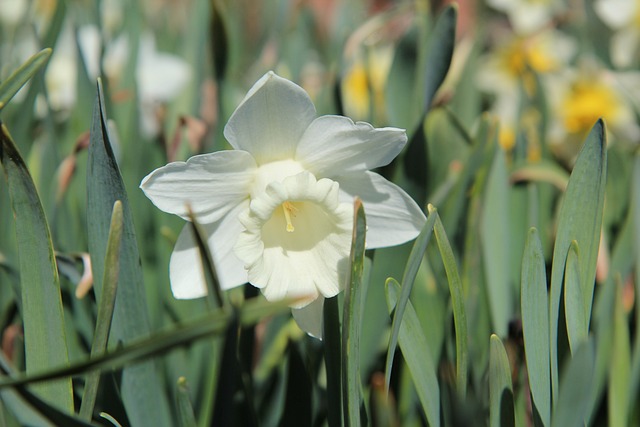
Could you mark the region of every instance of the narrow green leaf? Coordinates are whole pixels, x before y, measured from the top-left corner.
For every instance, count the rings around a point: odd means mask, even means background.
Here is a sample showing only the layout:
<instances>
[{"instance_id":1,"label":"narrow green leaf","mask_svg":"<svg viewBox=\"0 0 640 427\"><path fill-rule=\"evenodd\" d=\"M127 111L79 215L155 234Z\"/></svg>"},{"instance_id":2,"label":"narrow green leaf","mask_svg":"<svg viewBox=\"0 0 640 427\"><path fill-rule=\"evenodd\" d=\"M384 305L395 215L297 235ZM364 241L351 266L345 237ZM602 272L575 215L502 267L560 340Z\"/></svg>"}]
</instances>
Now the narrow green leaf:
<instances>
[{"instance_id":1,"label":"narrow green leaf","mask_svg":"<svg viewBox=\"0 0 640 427\"><path fill-rule=\"evenodd\" d=\"M105 258L105 267L103 281L103 292L98 311L95 331L91 349L91 356L95 357L102 354L106 351L113 316L120 266L120 251L123 227L123 217L122 204L119 200L114 203L113 208ZM100 371L94 371L87 376L79 414L83 419L91 420L97 394L100 377Z\"/></svg>"},{"instance_id":2,"label":"narrow green leaf","mask_svg":"<svg viewBox=\"0 0 640 427\"><path fill-rule=\"evenodd\" d=\"M63 311L57 268L49 229L40 200L29 172L6 127L0 123L0 161L3 166L14 215L20 267L21 311L25 344L25 359L27 373L37 372L56 366L65 366L68 362ZM33 391L40 396L48 403L64 411L73 412L73 398L70 378L39 385Z\"/></svg>"},{"instance_id":3,"label":"narrow green leaf","mask_svg":"<svg viewBox=\"0 0 640 427\"><path fill-rule=\"evenodd\" d=\"M533 163L526 163L515 168L510 175L510 180L515 183L526 181L541 182L546 182L552 184L561 191L565 191L568 183L569 176L565 169L564 169L556 163L542 158L539 162Z\"/></svg>"},{"instance_id":4,"label":"narrow green leaf","mask_svg":"<svg viewBox=\"0 0 640 427\"><path fill-rule=\"evenodd\" d=\"M141 362L177 347L192 343L198 340L224 334L233 316L232 312L219 310L195 321L164 331L158 332L150 337L140 338L97 357L82 361L67 367L61 367L28 375L15 375L14 377L0 380L0 388L11 387L63 378L87 373L93 370L113 370ZM265 318L288 311L290 305L295 303L296 299L286 299L273 303L263 300L246 302L240 309L238 314L240 325L245 326L252 325Z\"/></svg>"},{"instance_id":5,"label":"narrow green leaf","mask_svg":"<svg viewBox=\"0 0 640 427\"><path fill-rule=\"evenodd\" d=\"M583 426L588 416L587 411L591 389L593 382L594 360L594 350L593 341L589 340L578 347L564 368L559 390L556 407L555 405L551 425L554 426Z\"/></svg>"},{"instance_id":6,"label":"narrow green leaf","mask_svg":"<svg viewBox=\"0 0 640 427\"><path fill-rule=\"evenodd\" d=\"M580 282L579 269L579 251L577 241L572 241L566 261L564 280L564 297L567 332L571 352L573 353L582 342L586 341L588 334L588 326L586 317L584 297Z\"/></svg>"},{"instance_id":7,"label":"narrow green leaf","mask_svg":"<svg viewBox=\"0 0 640 427\"><path fill-rule=\"evenodd\" d=\"M430 214L427 220L413 246L403 274L401 295L397 304L394 310L391 331L387 353L385 371L385 385L387 392L389 387L394 355L397 345L399 332L405 309L409 300L418 270L423 259L426 248L430 240L436 218L436 214Z\"/></svg>"},{"instance_id":8,"label":"narrow green leaf","mask_svg":"<svg viewBox=\"0 0 640 427\"><path fill-rule=\"evenodd\" d=\"M629 425L628 412L634 406L629 407L630 402L628 398L630 379L630 356L631 352L629 336L629 328L625 311L622 299L622 283L616 283L616 298L613 323L613 346L609 377L608 398L608 412L609 416L608 427L623 427Z\"/></svg>"},{"instance_id":9,"label":"narrow green leaf","mask_svg":"<svg viewBox=\"0 0 640 427\"><path fill-rule=\"evenodd\" d=\"M52 53L52 48L46 48L31 57L17 69L4 81L0 85L0 112L19 90L45 65Z\"/></svg>"},{"instance_id":10,"label":"narrow green leaf","mask_svg":"<svg viewBox=\"0 0 640 427\"><path fill-rule=\"evenodd\" d=\"M452 249L440 218L437 215L434 227L434 231L445 270L447 276L453 309L454 323L456 338L456 380L457 390L460 396L466 396L467 380L468 353L467 344L468 339L466 313L464 305L464 296L462 288L462 284L458 270L457 264ZM437 210L432 205L428 205L428 215L437 214Z\"/></svg>"},{"instance_id":11,"label":"narrow green leaf","mask_svg":"<svg viewBox=\"0 0 640 427\"><path fill-rule=\"evenodd\" d=\"M635 404L637 395L640 388L640 326L640 311L638 301L640 294L640 261L640 155L636 153L633 169L630 202L630 212L632 224L632 232L631 232L633 244L633 255L635 262L635 293L636 297L635 322L636 326L635 330L631 366L630 380L628 397L628 404L630 408Z\"/></svg>"},{"instance_id":12,"label":"narrow green leaf","mask_svg":"<svg viewBox=\"0 0 640 427\"><path fill-rule=\"evenodd\" d=\"M191 228L195 242L198 247L208 291L207 295L210 302L210 306L221 308L224 304L223 294L220 286L212 256L204 232L190 208L188 213L190 221Z\"/></svg>"},{"instance_id":13,"label":"narrow green leaf","mask_svg":"<svg viewBox=\"0 0 640 427\"><path fill-rule=\"evenodd\" d=\"M94 289L99 302L103 296L103 278L105 267L104 263L109 231L111 209L116 200L121 200L123 211L123 235L120 253L120 281L127 286L118 286L113 319L113 326L110 340L114 343L120 341L127 343L134 339L149 336L150 329L139 254L127 194L109 140L102 84L98 82L91 131L87 171L87 219L89 248L94 276ZM148 361L137 365L128 367L123 371L121 387L123 402L132 427L149 425L169 427L170 416L168 399L161 384L153 361Z\"/></svg>"},{"instance_id":14,"label":"narrow green leaf","mask_svg":"<svg viewBox=\"0 0 640 427\"><path fill-rule=\"evenodd\" d=\"M482 258L484 266L493 330L498 336L506 337L509 323L513 315L513 289L510 283L510 266L508 261L510 257L510 216L509 186L506 159L504 152L499 146L495 151L491 169L487 180L480 227L481 241L483 252Z\"/></svg>"},{"instance_id":15,"label":"narrow green leaf","mask_svg":"<svg viewBox=\"0 0 640 427\"><path fill-rule=\"evenodd\" d=\"M538 418L545 427L550 426L551 412L551 392L549 339L548 296L544 255L537 229L533 228L529 230L522 263L521 282L521 304L522 322L527 370L533 403L534 419Z\"/></svg>"},{"instance_id":16,"label":"narrow green leaf","mask_svg":"<svg viewBox=\"0 0 640 427\"><path fill-rule=\"evenodd\" d=\"M446 77L452 60L456 39L456 25L458 8L456 4L448 4L437 19L434 27L429 39L425 64L424 109L424 115L430 109L434 96Z\"/></svg>"},{"instance_id":17,"label":"narrow green leaf","mask_svg":"<svg viewBox=\"0 0 640 427\"><path fill-rule=\"evenodd\" d=\"M604 122L600 119L591 130L579 154L570 178L559 213L558 227L553 254L551 278L550 313L550 342L552 393L554 404L557 400L558 392L558 334L559 312L566 258L572 241L577 241L581 248L579 255L580 282L584 291L583 297L590 302L585 312L589 324L591 312L591 303L595 281L595 271L601 231L603 213L607 158L606 149L606 134Z\"/></svg>"},{"instance_id":18,"label":"narrow green leaf","mask_svg":"<svg viewBox=\"0 0 640 427\"><path fill-rule=\"evenodd\" d=\"M342 418L341 371L341 348L340 325L339 311L337 297L337 296L325 299L323 307L323 328L324 354L327 382L327 420L329 427L340 427Z\"/></svg>"},{"instance_id":19,"label":"narrow green leaf","mask_svg":"<svg viewBox=\"0 0 640 427\"><path fill-rule=\"evenodd\" d=\"M419 399L430 426L440 426L440 391L436 373L436 366L431 357L431 351L414 308L410 301L406 301L405 312L400 326L398 337L403 356L411 373L411 377L416 389ZM392 314L399 301L398 296L402 297L402 288L394 278L388 278L386 284L387 302L389 314Z\"/></svg>"},{"instance_id":20,"label":"narrow green leaf","mask_svg":"<svg viewBox=\"0 0 640 427\"><path fill-rule=\"evenodd\" d=\"M360 411L362 403L359 364L359 339L361 323L361 305L364 265L366 222L364 208L360 199L356 199L354 206L354 223L350 258L349 279L346 288L343 312L342 339L342 382L343 416L345 427L355 427L361 425Z\"/></svg>"},{"instance_id":21,"label":"narrow green leaf","mask_svg":"<svg viewBox=\"0 0 640 427\"><path fill-rule=\"evenodd\" d=\"M490 338L490 355L489 378L490 418L490 427L502 427L515 426L514 400L511 375L511 369L508 357L505 349L498 335L492 334Z\"/></svg>"},{"instance_id":22,"label":"narrow green leaf","mask_svg":"<svg viewBox=\"0 0 640 427\"><path fill-rule=\"evenodd\" d=\"M196 427L197 423L189 395L189 391L187 387L186 379L183 377L179 377L177 384L177 396L178 420L181 427Z\"/></svg>"}]
</instances>

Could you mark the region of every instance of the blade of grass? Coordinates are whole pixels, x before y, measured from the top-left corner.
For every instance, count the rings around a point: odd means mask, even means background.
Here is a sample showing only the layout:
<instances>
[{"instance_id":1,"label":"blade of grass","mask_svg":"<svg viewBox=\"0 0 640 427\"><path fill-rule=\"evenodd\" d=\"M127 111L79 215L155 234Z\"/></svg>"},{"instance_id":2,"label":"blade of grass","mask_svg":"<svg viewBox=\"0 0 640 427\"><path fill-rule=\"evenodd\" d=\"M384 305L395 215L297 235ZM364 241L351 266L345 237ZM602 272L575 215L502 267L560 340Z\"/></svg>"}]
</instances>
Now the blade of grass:
<instances>
[{"instance_id":1,"label":"blade of grass","mask_svg":"<svg viewBox=\"0 0 640 427\"><path fill-rule=\"evenodd\" d=\"M31 57L8 77L0 86L0 112L13 97L47 62L52 52L52 48L46 48Z\"/></svg>"},{"instance_id":2,"label":"blade of grass","mask_svg":"<svg viewBox=\"0 0 640 427\"><path fill-rule=\"evenodd\" d=\"M586 341L588 334L588 325L585 311L583 291L581 287L579 265L579 251L577 241L572 241L566 261L564 280L564 294L565 312L567 332L571 352L573 353L582 342Z\"/></svg>"},{"instance_id":3,"label":"blade of grass","mask_svg":"<svg viewBox=\"0 0 640 427\"><path fill-rule=\"evenodd\" d=\"M436 371L436 366L432 360L428 342L422 330L420 322L411 302L406 300L404 318L399 327L398 337L403 356L411 373L411 377L427 420L430 426L440 426L440 391ZM389 278L385 284L388 310L390 315L398 307L399 299L398 295L402 296L403 289L395 279Z\"/></svg>"},{"instance_id":4,"label":"blade of grass","mask_svg":"<svg viewBox=\"0 0 640 427\"><path fill-rule=\"evenodd\" d=\"M550 312L550 344L552 396L555 408L558 394L558 334L559 312L566 258L572 241L577 241L581 249L579 256L580 278L582 285L587 324L590 320L596 264L600 238L603 212L607 162L605 126L603 120L598 120L587 137L578 157L570 178L559 213L558 226L553 255L551 277Z\"/></svg>"},{"instance_id":5,"label":"blade of grass","mask_svg":"<svg viewBox=\"0 0 640 427\"><path fill-rule=\"evenodd\" d=\"M121 347L98 356L72 365L39 372L32 375L15 375L14 377L0 380L0 388L11 387L63 378L87 373L93 370L113 370L137 363L164 353L174 348L188 344L201 339L224 334L229 322L233 318L233 313L219 310L198 320L164 331L157 332L153 336L134 340ZM240 324L244 326L252 325L267 317L286 312L291 304L295 303L296 299L287 299L274 303L265 301L249 302L239 309Z\"/></svg>"},{"instance_id":6,"label":"blade of grass","mask_svg":"<svg viewBox=\"0 0 640 427\"><path fill-rule=\"evenodd\" d=\"M490 416L490 427L502 427L515 426L515 419L513 389L511 375L511 368L506 351L498 335L492 334L490 338L490 355L489 378Z\"/></svg>"},{"instance_id":7,"label":"blade of grass","mask_svg":"<svg viewBox=\"0 0 640 427\"><path fill-rule=\"evenodd\" d=\"M503 337L507 335L509 322L513 315L513 302L512 287L510 283L510 266L508 261L510 253L510 214L509 187L505 152L498 146L495 153L486 184L484 199L479 230L483 252L482 259L486 276L486 285L493 328L497 335Z\"/></svg>"},{"instance_id":8,"label":"blade of grass","mask_svg":"<svg viewBox=\"0 0 640 427\"><path fill-rule=\"evenodd\" d=\"M118 287L114 311L112 332L110 338L112 342L121 341L127 343L134 339L149 336L151 331L144 288L140 259L130 207L124 185L109 139L102 86L98 80L91 130L87 170L87 218L89 249L91 256L95 283L94 288L98 302L102 299L103 288L102 279L105 268L104 262L109 230L111 209L116 200L121 200L123 209L123 235L120 252L120 281L128 285ZM123 371L121 384L122 398L131 425L135 427L150 425L161 427L169 427L170 416L168 399L160 382L154 361L150 360L143 363L128 367ZM146 384L142 388L138 384Z\"/></svg>"},{"instance_id":9,"label":"blade of grass","mask_svg":"<svg viewBox=\"0 0 640 427\"><path fill-rule=\"evenodd\" d=\"M6 127L0 122L0 161L3 167L15 220L15 226L20 264L21 314L24 332L26 367L28 373L36 372L48 369L54 366L65 366L68 362L68 353L66 341L62 302L58 275L50 232L38 194L28 169ZM73 412L73 398L70 378L39 385L33 390L48 403L64 411Z\"/></svg>"},{"instance_id":10,"label":"blade of grass","mask_svg":"<svg viewBox=\"0 0 640 427\"><path fill-rule=\"evenodd\" d=\"M327 382L327 420L329 427L341 427L342 411L341 373L341 348L340 325L339 311L337 297L334 297L325 299L323 307L323 328L324 354Z\"/></svg>"},{"instance_id":11,"label":"blade of grass","mask_svg":"<svg viewBox=\"0 0 640 427\"><path fill-rule=\"evenodd\" d=\"M398 341L399 332L405 309L409 300L415 279L422 260L433 231L433 227L436 219L436 215L430 214L418 237L416 238L403 274L402 284L402 288L399 299L394 311L390 336L386 359L385 372L385 390L388 392L394 356Z\"/></svg>"},{"instance_id":12,"label":"blade of grass","mask_svg":"<svg viewBox=\"0 0 640 427\"><path fill-rule=\"evenodd\" d=\"M102 354L106 351L109 335L111 328L120 268L120 251L123 227L123 219L122 204L119 200L114 203L113 208L105 258L105 270L102 284L103 288L102 297L99 305L94 336L91 349L91 358ZM94 371L87 376L79 413L80 417L89 421L91 420L99 385L100 371Z\"/></svg>"},{"instance_id":13,"label":"blade of grass","mask_svg":"<svg viewBox=\"0 0 640 427\"><path fill-rule=\"evenodd\" d=\"M349 278L346 288L343 312L342 337L342 384L343 412L344 426L349 427L356 427L361 425L361 418L360 414L362 403L359 364L359 339L361 323L361 305L364 265L366 222L364 209L361 199L356 199L354 205L354 221L349 268Z\"/></svg>"},{"instance_id":14,"label":"blade of grass","mask_svg":"<svg viewBox=\"0 0 640 427\"><path fill-rule=\"evenodd\" d=\"M544 255L537 229L533 228L529 230L522 263L521 282L521 307L525 357L530 389L533 403L533 413L534 419L539 419L542 425L546 427L550 426L551 412L551 399L549 338L548 297Z\"/></svg>"},{"instance_id":15,"label":"blade of grass","mask_svg":"<svg viewBox=\"0 0 640 427\"><path fill-rule=\"evenodd\" d=\"M456 337L456 384L459 395L463 397L466 396L467 382L468 371L467 373L468 360L467 339L468 339L466 313L464 305L464 295L456 261L442 222L438 216L436 216L434 231L437 243L447 276L453 309L454 324ZM428 215L437 214L436 208L428 204Z\"/></svg>"}]
</instances>

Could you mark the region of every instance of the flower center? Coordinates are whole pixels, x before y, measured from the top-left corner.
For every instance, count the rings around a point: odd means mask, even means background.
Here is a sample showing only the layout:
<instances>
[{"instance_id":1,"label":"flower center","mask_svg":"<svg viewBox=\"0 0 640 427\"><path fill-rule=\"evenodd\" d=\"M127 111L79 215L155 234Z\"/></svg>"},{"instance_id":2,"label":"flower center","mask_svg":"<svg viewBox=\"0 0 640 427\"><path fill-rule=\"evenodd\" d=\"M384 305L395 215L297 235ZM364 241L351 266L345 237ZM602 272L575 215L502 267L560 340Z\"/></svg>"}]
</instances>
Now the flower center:
<instances>
[{"instance_id":1,"label":"flower center","mask_svg":"<svg viewBox=\"0 0 640 427\"><path fill-rule=\"evenodd\" d=\"M572 133L579 133L588 131L599 117L603 117L609 120L614 120L620 108L620 102L615 93L608 87L602 84L595 82L577 82L572 87L568 95L563 102L563 108L564 124L567 130Z\"/></svg>"},{"instance_id":2,"label":"flower center","mask_svg":"<svg viewBox=\"0 0 640 427\"><path fill-rule=\"evenodd\" d=\"M286 297L306 297L300 306L307 305L321 294L327 298L336 295L344 286L351 242L352 210L350 204L340 203L338 197L339 187L338 183L328 179L317 180L311 173L305 171L268 184L263 192L252 198L249 208L239 219L245 229L238 238L234 250L239 259L243 261L247 270L250 283L260 288L268 300L277 300Z\"/></svg>"},{"instance_id":3,"label":"flower center","mask_svg":"<svg viewBox=\"0 0 640 427\"><path fill-rule=\"evenodd\" d=\"M286 200L282 205L283 210L286 222L286 232L294 232L295 228L292 222L291 218L296 216L296 213L299 209L294 206L292 202Z\"/></svg>"}]
</instances>

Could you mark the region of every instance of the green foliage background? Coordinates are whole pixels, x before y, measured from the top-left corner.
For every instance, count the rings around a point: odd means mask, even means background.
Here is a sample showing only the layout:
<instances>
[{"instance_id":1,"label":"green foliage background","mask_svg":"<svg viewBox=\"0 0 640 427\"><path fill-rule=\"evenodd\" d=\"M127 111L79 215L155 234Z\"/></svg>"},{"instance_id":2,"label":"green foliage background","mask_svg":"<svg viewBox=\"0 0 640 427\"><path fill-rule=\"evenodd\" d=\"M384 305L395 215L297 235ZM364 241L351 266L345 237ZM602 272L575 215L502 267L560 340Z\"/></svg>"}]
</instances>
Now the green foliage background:
<instances>
[{"instance_id":1,"label":"green foliage background","mask_svg":"<svg viewBox=\"0 0 640 427\"><path fill-rule=\"evenodd\" d=\"M178 96L164 105L161 134L151 137L141 134L135 76L136 52L133 48L120 81L93 82L79 60L76 103L68 112L53 111L47 100L44 72L66 19L77 29L86 24L100 25L99 3L59 0L38 36L41 51L23 64L8 59L0 75L0 156L5 178L0 185L0 330L4 331L0 356L0 426L33 425L209 426L214 425L532 425L541 426L598 425L622 426L640 424L637 401L640 370L638 247L640 240L640 162L634 144L608 144L606 124L600 119L581 141L577 159L557 159L543 143L539 159L526 155L531 139L522 131L511 150L498 145L499 122L483 112L489 100L472 83L485 43L479 36L462 62L453 64L461 6L401 1L381 13L360 2L336 2L331 20L319 13L318 2L193 0L180 5L125 2L121 31L135 46L144 29L153 32L161 49L180 54L192 67L191 79ZM308 337L293 322L286 301L270 305L250 285L215 298L215 268L202 250L212 297L189 301L173 299L168 281L168 260L182 220L158 211L137 188L142 177L172 159L228 148L221 131L249 86L269 68L310 88L319 114L348 113L348 73L354 50L371 54L370 35L388 39L394 54L380 105L371 78L364 90L371 100L366 119L375 125L405 127L411 140L398 160L380 172L407 190L424 208L429 220L415 243L365 252L365 211L356 204L351 279L344 293L325 303L324 341ZM541 114L534 131L544 136L550 112L544 96L537 94L521 101ZM93 288L83 299L75 295L87 269L87 253L91 259ZM204 137L193 140L189 133L196 119L208 129ZM478 35L490 10L477 5ZM2 29L3 43L16 43L18 31ZM606 38L611 36L593 20L581 23ZM36 114L36 99L44 99L45 114ZM600 44L592 43L593 55L607 54ZM401 30L389 30L400 18Z\"/></svg>"}]
</instances>

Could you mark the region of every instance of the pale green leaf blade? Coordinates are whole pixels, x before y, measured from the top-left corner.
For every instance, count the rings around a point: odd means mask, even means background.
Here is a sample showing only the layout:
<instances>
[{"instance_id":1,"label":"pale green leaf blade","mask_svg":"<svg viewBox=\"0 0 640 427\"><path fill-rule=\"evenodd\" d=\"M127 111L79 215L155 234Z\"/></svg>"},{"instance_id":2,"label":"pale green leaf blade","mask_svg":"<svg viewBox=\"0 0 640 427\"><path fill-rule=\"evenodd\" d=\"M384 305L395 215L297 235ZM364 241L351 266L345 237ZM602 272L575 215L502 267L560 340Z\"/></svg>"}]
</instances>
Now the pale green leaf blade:
<instances>
[{"instance_id":1,"label":"pale green leaf blade","mask_svg":"<svg viewBox=\"0 0 640 427\"><path fill-rule=\"evenodd\" d=\"M551 415L551 390L549 340L548 296L544 255L537 229L533 228L529 230L523 258L521 277L521 309L525 356L534 412L540 420L543 426L549 427Z\"/></svg>"},{"instance_id":2,"label":"pale green leaf blade","mask_svg":"<svg viewBox=\"0 0 640 427\"><path fill-rule=\"evenodd\" d=\"M593 381L594 361L594 349L593 342L589 340L578 347L564 368L562 377L560 382L559 395L557 399L557 404L554 408L551 425L555 427L574 426L583 426L588 416L587 410Z\"/></svg>"},{"instance_id":3,"label":"pale green leaf blade","mask_svg":"<svg viewBox=\"0 0 640 427\"><path fill-rule=\"evenodd\" d=\"M460 277L455 257L442 223L438 215L434 227L434 231L440 253L445 269L448 281L453 311L455 331L456 351L456 383L458 393L462 396L466 395L468 368L468 339L466 313L464 303L464 296ZM437 214L437 210L429 204L428 209L429 215Z\"/></svg>"},{"instance_id":4,"label":"pale green leaf blade","mask_svg":"<svg viewBox=\"0 0 640 427\"><path fill-rule=\"evenodd\" d=\"M388 390L395 351L397 346L399 332L404 312L410 297L412 288L426 249L431 237L436 217L436 214L430 214L427 220L413 246L403 274L401 293L397 304L394 310L391 331L387 353L385 371L385 386Z\"/></svg>"},{"instance_id":5,"label":"pale green leaf blade","mask_svg":"<svg viewBox=\"0 0 640 427\"><path fill-rule=\"evenodd\" d=\"M111 328L118 283L120 266L120 251L123 227L123 217L122 204L119 200L114 203L106 250L102 297L99 305L94 336L91 349L91 356L94 357L102 354L106 351ZM91 420L99 385L100 371L93 371L86 378L79 415L84 419Z\"/></svg>"},{"instance_id":6,"label":"pale green leaf blade","mask_svg":"<svg viewBox=\"0 0 640 427\"><path fill-rule=\"evenodd\" d=\"M124 226L120 252L120 283L126 283L126 286L119 286L115 304L111 337L112 342L121 341L127 343L134 339L149 336L150 329L139 254L128 199L120 173L109 139L102 87L99 81L94 109L87 168L87 218L89 249L93 263L94 287L98 301L102 298L103 288L102 279L105 269L104 262L107 245L112 205L118 200L122 201ZM149 425L169 427L170 420L168 399L161 384L153 360L123 369L121 389L123 402L132 426L136 427ZM138 384L146 384L142 389Z\"/></svg>"},{"instance_id":7,"label":"pale green leaf blade","mask_svg":"<svg viewBox=\"0 0 640 427\"><path fill-rule=\"evenodd\" d=\"M197 425L193 408L190 398L186 380L184 377L179 377L177 385L177 394L178 420L181 427L196 427Z\"/></svg>"},{"instance_id":8,"label":"pale green leaf blade","mask_svg":"<svg viewBox=\"0 0 640 427\"><path fill-rule=\"evenodd\" d=\"M45 48L31 57L17 69L4 81L0 85L0 112L4 107L22 87L26 83L45 65L52 53L52 48Z\"/></svg>"},{"instance_id":9,"label":"pale green leaf blade","mask_svg":"<svg viewBox=\"0 0 640 427\"><path fill-rule=\"evenodd\" d=\"M596 262L600 238L603 212L607 157L606 150L606 134L604 122L599 120L588 135L575 163L560 210L557 233L554 246L551 277L550 314L550 338L552 393L554 403L558 394L558 333L559 311L566 258L572 241L577 241L581 248L579 257L580 277L585 299L591 301L595 279ZM591 309L590 304L586 312L590 317Z\"/></svg>"},{"instance_id":10,"label":"pale green leaf blade","mask_svg":"<svg viewBox=\"0 0 640 427\"><path fill-rule=\"evenodd\" d=\"M398 337L403 356L411 373L411 378L414 383L421 404L430 426L440 426L440 391L436 373L436 366L431 357L431 351L414 308L410 301L406 301L406 305L403 320L400 324ZM403 289L395 279L389 278L386 284L388 310L390 314L395 310Z\"/></svg>"},{"instance_id":11,"label":"pale green leaf blade","mask_svg":"<svg viewBox=\"0 0 640 427\"><path fill-rule=\"evenodd\" d=\"M630 378L631 350L629 336L629 328L622 298L622 284L616 283L616 298L613 323L613 345L609 377L608 400L609 427L623 427L629 425L628 413L633 406L629 407L628 404L635 405L628 400Z\"/></svg>"},{"instance_id":12,"label":"pale green leaf blade","mask_svg":"<svg viewBox=\"0 0 640 427\"><path fill-rule=\"evenodd\" d=\"M343 415L345 427L361 426L360 409L362 404L361 389L361 379L359 367L360 358L359 354L361 318L361 300L363 293L363 282L366 224L364 208L361 199L356 199L354 206L354 223L350 258L349 279L346 288L343 313L342 336L342 383Z\"/></svg>"},{"instance_id":13,"label":"pale green leaf blade","mask_svg":"<svg viewBox=\"0 0 640 427\"><path fill-rule=\"evenodd\" d=\"M511 368L506 351L498 335L492 334L490 338L489 390L490 406L490 427L506 427L515 425L514 401L511 374Z\"/></svg>"},{"instance_id":14,"label":"pale green leaf blade","mask_svg":"<svg viewBox=\"0 0 640 427\"><path fill-rule=\"evenodd\" d=\"M513 316L513 294L510 282L510 267L507 261L510 257L510 229L509 225L510 217L509 186L506 159L504 151L498 147L495 152L492 166L487 180L480 227L483 261L493 327L493 331L499 336L503 337L507 335L508 325Z\"/></svg>"},{"instance_id":15,"label":"pale green leaf blade","mask_svg":"<svg viewBox=\"0 0 640 427\"><path fill-rule=\"evenodd\" d=\"M58 275L50 232L37 191L24 161L4 124L0 124L0 161L3 167L15 220L15 225L20 266L20 282L23 329L25 345L26 369L28 373L41 371L57 366L65 366L68 362L68 353L66 341L62 302ZM73 399L70 379L64 379L59 381L42 384L32 390L46 402L63 411L73 412Z\"/></svg>"},{"instance_id":16,"label":"pale green leaf blade","mask_svg":"<svg viewBox=\"0 0 640 427\"><path fill-rule=\"evenodd\" d=\"M566 262L564 278L564 297L567 332L571 352L573 353L582 342L586 341L588 334L587 316L585 310L584 297L579 274L579 251L577 242L573 241L569 249Z\"/></svg>"}]
</instances>

